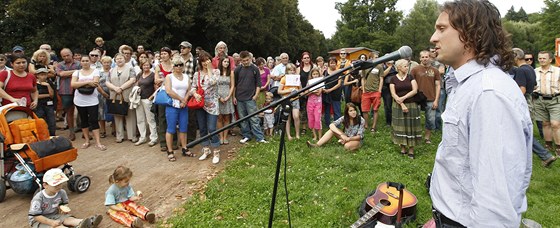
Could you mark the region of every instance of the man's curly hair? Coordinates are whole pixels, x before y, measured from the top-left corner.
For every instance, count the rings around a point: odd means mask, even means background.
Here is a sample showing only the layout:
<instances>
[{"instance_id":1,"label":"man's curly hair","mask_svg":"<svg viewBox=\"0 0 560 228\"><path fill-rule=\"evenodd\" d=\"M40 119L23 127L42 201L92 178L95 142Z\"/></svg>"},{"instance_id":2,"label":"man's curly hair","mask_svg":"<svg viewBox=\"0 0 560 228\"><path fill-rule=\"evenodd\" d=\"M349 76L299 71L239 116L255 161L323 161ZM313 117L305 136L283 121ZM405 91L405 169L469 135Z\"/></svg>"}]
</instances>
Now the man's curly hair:
<instances>
[{"instance_id":1,"label":"man's curly hair","mask_svg":"<svg viewBox=\"0 0 560 228\"><path fill-rule=\"evenodd\" d=\"M509 70L513 64L512 42L509 35L502 27L500 14L497 8L487 0L458 0L451 2L446 2L443 6L441 10L449 15L450 25L459 32L459 38L464 44L465 49L473 49L477 63L487 66L492 60L495 65L500 67L505 71ZM492 58L497 55L497 59Z\"/></svg>"}]
</instances>

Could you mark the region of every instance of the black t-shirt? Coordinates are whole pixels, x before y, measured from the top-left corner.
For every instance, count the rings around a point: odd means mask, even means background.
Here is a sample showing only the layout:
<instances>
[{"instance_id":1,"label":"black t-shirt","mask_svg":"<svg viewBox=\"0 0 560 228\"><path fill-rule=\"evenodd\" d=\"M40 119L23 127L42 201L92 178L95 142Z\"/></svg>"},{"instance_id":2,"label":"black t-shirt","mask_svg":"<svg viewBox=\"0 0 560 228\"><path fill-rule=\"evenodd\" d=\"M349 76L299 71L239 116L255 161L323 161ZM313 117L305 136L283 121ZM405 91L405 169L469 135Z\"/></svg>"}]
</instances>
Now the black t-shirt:
<instances>
[{"instance_id":1,"label":"black t-shirt","mask_svg":"<svg viewBox=\"0 0 560 228\"><path fill-rule=\"evenodd\" d=\"M342 90L342 86L340 86L340 87L335 90L334 90L327 94L323 94L326 95L322 98L325 98L327 102L332 100L333 101L341 101ZM335 87L338 83L338 77L330 77L329 79L325 81L325 89L329 89ZM328 70L325 70L324 72L324 76L328 76L329 75ZM326 96L329 96L327 99Z\"/></svg>"},{"instance_id":2,"label":"black t-shirt","mask_svg":"<svg viewBox=\"0 0 560 228\"><path fill-rule=\"evenodd\" d=\"M533 92L536 82L536 75L534 70L530 65L526 64L519 67L515 70L514 79L518 85L518 86L522 86L526 88L526 94L530 94Z\"/></svg>"},{"instance_id":3,"label":"black t-shirt","mask_svg":"<svg viewBox=\"0 0 560 228\"><path fill-rule=\"evenodd\" d=\"M42 98L38 99L38 105L47 105L51 106L53 105L52 100L53 102L52 98L48 97L50 98ZM37 83L37 86L38 94L49 94L48 87L39 83ZM52 84L51 83L51 88L54 88ZM50 101L52 102L49 102Z\"/></svg>"},{"instance_id":4,"label":"black t-shirt","mask_svg":"<svg viewBox=\"0 0 560 228\"><path fill-rule=\"evenodd\" d=\"M241 63L234 71L235 87L236 88L235 92L235 96L237 100L242 101L247 101L252 99L256 92L256 88L261 86L260 73L258 67L253 64L245 68Z\"/></svg>"}]
</instances>

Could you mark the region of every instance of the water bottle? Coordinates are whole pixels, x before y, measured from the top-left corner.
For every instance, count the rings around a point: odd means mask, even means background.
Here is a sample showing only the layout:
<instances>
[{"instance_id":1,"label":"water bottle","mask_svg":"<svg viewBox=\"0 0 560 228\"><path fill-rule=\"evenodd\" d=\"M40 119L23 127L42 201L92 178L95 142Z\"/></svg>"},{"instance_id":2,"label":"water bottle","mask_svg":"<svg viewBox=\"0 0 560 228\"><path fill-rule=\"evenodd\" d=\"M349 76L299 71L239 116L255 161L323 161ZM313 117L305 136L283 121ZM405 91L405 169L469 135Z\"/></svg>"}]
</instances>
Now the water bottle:
<instances>
[{"instance_id":1,"label":"water bottle","mask_svg":"<svg viewBox=\"0 0 560 228\"><path fill-rule=\"evenodd\" d=\"M23 98L19 98L21 99L17 102L19 106L26 106L27 102L26 97L21 97Z\"/></svg>"}]
</instances>

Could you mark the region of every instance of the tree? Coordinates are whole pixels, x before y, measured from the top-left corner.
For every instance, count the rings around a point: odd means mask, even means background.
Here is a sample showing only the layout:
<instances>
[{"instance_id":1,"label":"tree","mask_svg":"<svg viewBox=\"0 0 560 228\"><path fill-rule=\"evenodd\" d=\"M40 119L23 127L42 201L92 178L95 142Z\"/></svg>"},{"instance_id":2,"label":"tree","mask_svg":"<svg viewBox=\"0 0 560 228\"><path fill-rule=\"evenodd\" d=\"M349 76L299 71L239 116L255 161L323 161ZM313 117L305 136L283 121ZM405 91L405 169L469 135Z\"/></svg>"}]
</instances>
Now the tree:
<instances>
[{"instance_id":1,"label":"tree","mask_svg":"<svg viewBox=\"0 0 560 228\"><path fill-rule=\"evenodd\" d=\"M557 16L560 15L560 0L545 0L544 2L546 7L544 9L540 18L540 28L539 32L540 38L538 44L539 50L554 51L554 46L555 38L560 38L560 29L558 26L560 23L560 17Z\"/></svg>"},{"instance_id":2,"label":"tree","mask_svg":"<svg viewBox=\"0 0 560 228\"><path fill-rule=\"evenodd\" d=\"M529 21L528 15L527 14L523 8L522 6L519 11L518 10L517 15L518 21L527 22Z\"/></svg>"},{"instance_id":3,"label":"tree","mask_svg":"<svg viewBox=\"0 0 560 228\"><path fill-rule=\"evenodd\" d=\"M373 44L373 39L382 37L386 40L390 40L396 29L402 16L402 12L397 11L395 7L397 0L350 0L345 3L336 3L336 8L341 15L341 19L337 21L337 31L332 38L337 47L341 47L345 46L350 47L368 43ZM368 46L371 48L385 52L393 50L396 47L376 46ZM388 42L393 45L396 42Z\"/></svg>"},{"instance_id":4,"label":"tree","mask_svg":"<svg viewBox=\"0 0 560 228\"><path fill-rule=\"evenodd\" d=\"M520 21L520 22L511 21L503 20L503 26L506 31L511 34L512 43L514 47L520 48L527 52L534 53L538 52L538 47L536 43L539 37L539 24L535 23L535 24Z\"/></svg>"},{"instance_id":5,"label":"tree","mask_svg":"<svg viewBox=\"0 0 560 228\"><path fill-rule=\"evenodd\" d=\"M415 57L417 56L421 50L427 49L431 44L430 39L434 31L434 25L439 15L437 2L434 0L418 0L415 4L409 15L404 19L401 26L397 28L396 37L399 43L409 45L412 49Z\"/></svg>"}]
</instances>

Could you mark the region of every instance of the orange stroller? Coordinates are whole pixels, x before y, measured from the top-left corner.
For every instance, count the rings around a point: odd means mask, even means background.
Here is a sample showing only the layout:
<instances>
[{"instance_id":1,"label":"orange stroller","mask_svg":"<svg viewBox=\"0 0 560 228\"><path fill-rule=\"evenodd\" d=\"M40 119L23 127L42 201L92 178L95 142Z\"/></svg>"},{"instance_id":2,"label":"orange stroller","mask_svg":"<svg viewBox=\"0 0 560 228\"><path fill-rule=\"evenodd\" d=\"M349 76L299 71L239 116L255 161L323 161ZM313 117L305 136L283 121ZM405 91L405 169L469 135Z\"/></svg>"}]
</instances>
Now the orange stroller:
<instances>
[{"instance_id":1,"label":"orange stroller","mask_svg":"<svg viewBox=\"0 0 560 228\"><path fill-rule=\"evenodd\" d=\"M50 137L46 122L42 119L38 118L32 110L26 107L17 106L16 104L10 104L5 106L0 107L0 175L0 203L4 200L7 189L11 189L18 194L32 194L42 190L42 184L41 183L43 174L48 170L52 168L61 168L68 177L68 190L80 193L86 192L90 185L90 177L75 174L73 167L67 163L76 160L77 156L77 149L72 147L71 141L61 137ZM15 180L14 176L22 174L30 176L24 180Z\"/></svg>"}]
</instances>

